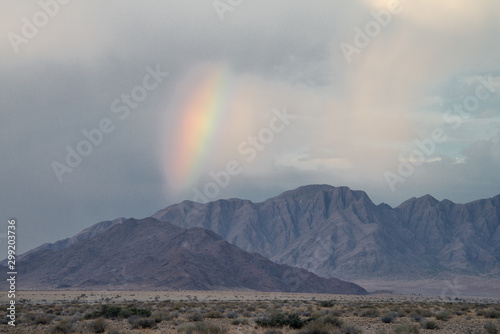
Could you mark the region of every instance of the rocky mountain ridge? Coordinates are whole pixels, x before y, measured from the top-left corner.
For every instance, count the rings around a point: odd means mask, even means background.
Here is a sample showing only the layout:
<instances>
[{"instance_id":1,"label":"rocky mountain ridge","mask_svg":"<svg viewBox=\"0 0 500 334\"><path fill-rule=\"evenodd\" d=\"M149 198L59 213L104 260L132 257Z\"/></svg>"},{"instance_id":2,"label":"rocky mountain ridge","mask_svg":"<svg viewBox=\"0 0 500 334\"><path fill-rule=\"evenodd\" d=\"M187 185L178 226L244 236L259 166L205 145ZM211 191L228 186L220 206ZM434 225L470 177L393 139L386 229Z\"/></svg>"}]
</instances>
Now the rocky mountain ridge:
<instances>
[{"instance_id":1,"label":"rocky mountain ridge","mask_svg":"<svg viewBox=\"0 0 500 334\"><path fill-rule=\"evenodd\" d=\"M427 279L440 279L458 275L486 278L498 278L500 268L500 195L464 204L456 204L447 200L439 201L429 195L418 198L412 198L393 208L386 204L375 205L365 192L352 190L346 187L334 187L327 185L311 185L292 190L259 203L238 199L219 200L203 204L187 201L172 205L155 213L152 217L162 222L188 229L195 227L211 230L231 244L251 253L257 253L277 263L303 268L325 278L336 277L346 280L360 281L379 280L396 280L409 281ZM54 253L93 239L123 223L125 219L121 218L114 221L101 222L83 231L75 236L53 244L44 245L23 255L42 252Z\"/></svg>"},{"instance_id":2,"label":"rocky mountain ridge","mask_svg":"<svg viewBox=\"0 0 500 334\"><path fill-rule=\"evenodd\" d=\"M448 273L457 273L471 275L498 275L500 270L500 196L458 205L448 200L439 201L429 195L410 199L395 208L385 204L375 205L364 191L353 191L346 187L334 187L326 185L311 185L289 191L260 203L236 199L220 200L204 204L185 201L156 212L153 217L186 228L196 226L212 230L231 243L247 251L259 253L276 262L304 268L324 277L339 277L345 279L366 279L373 278L412 279L430 277Z\"/></svg>"},{"instance_id":3,"label":"rocky mountain ridge","mask_svg":"<svg viewBox=\"0 0 500 334\"><path fill-rule=\"evenodd\" d=\"M355 284L333 278L329 279L319 277L305 270L284 265L278 265L258 254L246 252L227 242L213 232L202 228L183 229L166 222L161 222L153 218L146 218L141 220L131 219L113 224L108 224L106 229L97 234L61 249L46 247L37 251L30 252L17 267L19 276L18 289L69 289L92 290L243 290L354 294L367 294L366 290Z\"/></svg>"}]
</instances>

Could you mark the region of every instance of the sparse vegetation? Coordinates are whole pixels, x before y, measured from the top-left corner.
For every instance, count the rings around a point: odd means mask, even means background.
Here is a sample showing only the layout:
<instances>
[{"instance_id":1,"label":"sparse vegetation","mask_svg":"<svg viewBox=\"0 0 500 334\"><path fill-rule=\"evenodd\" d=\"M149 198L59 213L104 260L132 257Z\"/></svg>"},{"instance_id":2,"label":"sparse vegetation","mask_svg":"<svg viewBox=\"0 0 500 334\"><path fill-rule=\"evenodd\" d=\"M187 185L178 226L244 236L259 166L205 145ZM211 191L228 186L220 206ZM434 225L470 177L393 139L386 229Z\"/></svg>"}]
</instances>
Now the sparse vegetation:
<instances>
[{"instance_id":1,"label":"sparse vegetation","mask_svg":"<svg viewBox=\"0 0 500 334\"><path fill-rule=\"evenodd\" d=\"M422 327L425 329L432 329L430 330L438 329L439 327L437 323L435 321L431 320L427 320L422 323Z\"/></svg>"},{"instance_id":2,"label":"sparse vegetation","mask_svg":"<svg viewBox=\"0 0 500 334\"><path fill-rule=\"evenodd\" d=\"M445 311L441 311L436 314L435 317L437 320L448 321L452 316L452 314L450 310L443 310Z\"/></svg>"},{"instance_id":3,"label":"sparse vegetation","mask_svg":"<svg viewBox=\"0 0 500 334\"><path fill-rule=\"evenodd\" d=\"M332 300L327 300L325 301L319 301L318 304L319 305L322 307L333 307L335 304L336 303Z\"/></svg>"},{"instance_id":4,"label":"sparse vegetation","mask_svg":"<svg viewBox=\"0 0 500 334\"><path fill-rule=\"evenodd\" d=\"M488 334L498 334L498 326L494 324L494 323L490 321L491 322L487 322L484 326L485 329Z\"/></svg>"},{"instance_id":5,"label":"sparse vegetation","mask_svg":"<svg viewBox=\"0 0 500 334\"><path fill-rule=\"evenodd\" d=\"M206 318L210 318L217 319L224 318L224 314L221 312L217 310L213 310L207 314L206 317Z\"/></svg>"},{"instance_id":6,"label":"sparse vegetation","mask_svg":"<svg viewBox=\"0 0 500 334\"><path fill-rule=\"evenodd\" d=\"M343 326L342 329L341 328L343 334L361 334L362 332L362 330L356 326L352 325L346 325L348 326Z\"/></svg>"},{"instance_id":7,"label":"sparse vegetation","mask_svg":"<svg viewBox=\"0 0 500 334\"><path fill-rule=\"evenodd\" d=\"M85 333L126 334L155 332L162 333L211 333L290 334L357 334L366 333L389 334L414 334L445 331L458 333L463 332L478 334L498 334L500 323L496 320L500 309L498 305L490 303L442 302L433 300L413 301L407 297L387 298L378 301L374 298L354 298L341 296L337 299L317 300L270 299L262 300L211 300L190 295L184 300L171 300L153 295L149 301L120 301L108 296L102 297L100 303L87 303L82 299L73 298L67 303L62 302L37 304L23 303L18 314L16 330L20 333L77 334ZM0 323L0 331L6 332L10 329L5 321ZM88 292L87 299L93 295Z\"/></svg>"},{"instance_id":8,"label":"sparse vegetation","mask_svg":"<svg viewBox=\"0 0 500 334\"><path fill-rule=\"evenodd\" d=\"M394 317L390 315L385 315L387 316L383 316L381 319L382 322L385 323L392 323L394 321Z\"/></svg>"},{"instance_id":9,"label":"sparse vegetation","mask_svg":"<svg viewBox=\"0 0 500 334\"><path fill-rule=\"evenodd\" d=\"M235 319L230 323L237 326L240 325L248 325L249 323L248 319L243 319L237 318L239 319Z\"/></svg>"},{"instance_id":10,"label":"sparse vegetation","mask_svg":"<svg viewBox=\"0 0 500 334\"><path fill-rule=\"evenodd\" d=\"M75 333L77 330L77 326L76 322L72 319L63 319L52 327L50 333L53 334L64 334ZM104 332L99 332L95 331L95 333L102 333Z\"/></svg>"},{"instance_id":11,"label":"sparse vegetation","mask_svg":"<svg viewBox=\"0 0 500 334\"><path fill-rule=\"evenodd\" d=\"M283 331L276 329L266 329L264 332L264 334L283 334Z\"/></svg>"},{"instance_id":12,"label":"sparse vegetation","mask_svg":"<svg viewBox=\"0 0 500 334\"><path fill-rule=\"evenodd\" d=\"M420 316L424 318L432 317L434 314L430 309L426 308L425 308L420 307L416 309L415 314Z\"/></svg>"},{"instance_id":13,"label":"sparse vegetation","mask_svg":"<svg viewBox=\"0 0 500 334\"><path fill-rule=\"evenodd\" d=\"M395 327L394 332L396 334L416 334L420 333L420 330L418 325L414 324L402 324Z\"/></svg>"},{"instance_id":14,"label":"sparse vegetation","mask_svg":"<svg viewBox=\"0 0 500 334\"><path fill-rule=\"evenodd\" d=\"M178 329L177 333L196 334L222 334L227 333L227 329L224 326L211 323L201 322L195 323L186 323L181 325Z\"/></svg>"},{"instance_id":15,"label":"sparse vegetation","mask_svg":"<svg viewBox=\"0 0 500 334\"><path fill-rule=\"evenodd\" d=\"M483 316L486 318L492 319L496 319L500 318L500 311L499 311L495 309L489 309L483 312Z\"/></svg>"},{"instance_id":16,"label":"sparse vegetation","mask_svg":"<svg viewBox=\"0 0 500 334\"><path fill-rule=\"evenodd\" d=\"M312 322L308 324L307 324L304 329L303 329L298 333L303 334L334 334L332 333L338 334L342 333L340 329L333 326L325 323Z\"/></svg>"},{"instance_id":17,"label":"sparse vegetation","mask_svg":"<svg viewBox=\"0 0 500 334\"><path fill-rule=\"evenodd\" d=\"M303 327L311 319L301 319L299 315L297 314L278 313L274 313L270 315L270 316L255 320L256 324L262 327L283 327L287 326L293 329L299 329Z\"/></svg>"},{"instance_id":18,"label":"sparse vegetation","mask_svg":"<svg viewBox=\"0 0 500 334\"><path fill-rule=\"evenodd\" d=\"M132 329L143 329L154 328L156 327L156 323L154 319L141 317L135 315L128 318L129 325L130 324Z\"/></svg>"},{"instance_id":19,"label":"sparse vegetation","mask_svg":"<svg viewBox=\"0 0 500 334\"><path fill-rule=\"evenodd\" d=\"M107 325L106 321L102 318L98 318L90 323L89 325L89 329L94 333L105 333L106 329L107 329Z\"/></svg>"},{"instance_id":20,"label":"sparse vegetation","mask_svg":"<svg viewBox=\"0 0 500 334\"><path fill-rule=\"evenodd\" d=\"M315 323L317 323L334 326L335 327L342 327L343 323L339 318L331 315L327 315L325 316L324 316L314 320Z\"/></svg>"},{"instance_id":21,"label":"sparse vegetation","mask_svg":"<svg viewBox=\"0 0 500 334\"><path fill-rule=\"evenodd\" d=\"M358 313L358 316L362 317L366 317L375 318L380 316L380 312L378 309L370 307L370 308L360 310Z\"/></svg>"},{"instance_id":22,"label":"sparse vegetation","mask_svg":"<svg viewBox=\"0 0 500 334\"><path fill-rule=\"evenodd\" d=\"M199 312L196 312L189 314L187 317L188 320L192 322L199 322L203 321L205 317L200 313Z\"/></svg>"},{"instance_id":23,"label":"sparse vegetation","mask_svg":"<svg viewBox=\"0 0 500 334\"><path fill-rule=\"evenodd\" d=\"M113 319L116 318L128 318L132 316L143 316L147 317L151 316L151 311L146 309L141 309L134 306L123 307L105 304L100 306L100 309L94 311L85 315L85 319L92 319L100 317Z\"/></svg>"}]
</instances>

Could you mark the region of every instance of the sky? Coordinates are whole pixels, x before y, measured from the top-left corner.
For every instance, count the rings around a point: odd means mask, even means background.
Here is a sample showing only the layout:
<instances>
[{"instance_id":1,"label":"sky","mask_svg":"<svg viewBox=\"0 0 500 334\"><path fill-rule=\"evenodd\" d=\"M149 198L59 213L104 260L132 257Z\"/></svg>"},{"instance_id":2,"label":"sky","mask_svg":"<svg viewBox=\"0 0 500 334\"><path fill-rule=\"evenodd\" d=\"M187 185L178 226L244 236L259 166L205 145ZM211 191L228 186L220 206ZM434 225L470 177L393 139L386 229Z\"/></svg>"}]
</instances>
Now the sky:
<instances>
[{"instance_id":1,"label":"sky","mask_svg":"<svg viewBox=\"0 0 500 334\"><path fill-rule=\"evenodd\" d=\"M3 0L0 12L0 217L0 242L5 240L8 219L16 218L18 252L71 236L100 221L123 217L144 218L167 206L187 199L203 202L224 198L240 198L261 201L306 184L327 184L365 191L376 204L383 202L395 207L409 198L427 195L463 203L500 194L500 42L500 2L493 0L354 0L350 1L330 0L305 1L291 0L152 0L136 1L56 0L24 1Z\"/></svg>"}]
</instances>

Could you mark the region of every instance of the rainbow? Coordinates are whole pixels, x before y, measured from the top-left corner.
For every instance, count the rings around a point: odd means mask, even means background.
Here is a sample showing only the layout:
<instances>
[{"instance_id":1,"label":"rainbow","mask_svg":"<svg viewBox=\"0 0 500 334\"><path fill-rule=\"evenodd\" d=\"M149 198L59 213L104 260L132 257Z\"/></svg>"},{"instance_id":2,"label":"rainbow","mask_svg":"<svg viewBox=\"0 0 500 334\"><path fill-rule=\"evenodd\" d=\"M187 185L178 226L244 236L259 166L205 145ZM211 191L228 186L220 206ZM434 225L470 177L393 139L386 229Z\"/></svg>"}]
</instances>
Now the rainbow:
<instances>
[{"instance_id":1,"label":"rainbow","mask_svg":"<svg viewBox=\"0 0 500 334\"><path fill-rule=\"evenodd\" d=\"M234 78L229 68L221 64L197 70L194 74L186 83L186 87L182 93L180 100L176 105L174 112L180 115L176 124L175 136L170 138L171 145L169 157L165 157L167 166L163 166L168 170L167 175L170 185L179 188L191 185L207 171L201 170L206 165L220 129L224 126L226 117L232 102L232 93Z\"/></svg>"}]
</instances>

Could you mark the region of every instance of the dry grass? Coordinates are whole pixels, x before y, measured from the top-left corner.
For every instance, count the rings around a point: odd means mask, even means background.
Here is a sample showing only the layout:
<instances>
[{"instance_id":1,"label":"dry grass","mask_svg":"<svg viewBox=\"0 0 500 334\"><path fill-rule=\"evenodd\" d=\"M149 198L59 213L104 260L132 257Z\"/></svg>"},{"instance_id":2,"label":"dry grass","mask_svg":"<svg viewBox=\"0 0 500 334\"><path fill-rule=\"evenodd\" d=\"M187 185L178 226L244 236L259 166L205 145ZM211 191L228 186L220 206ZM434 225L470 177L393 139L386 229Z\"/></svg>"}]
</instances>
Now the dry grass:
<instances>
[{"instance_id":1,"label":"dry grass","mask_svg":"<svg viewBox=\"0 0 500 334\"><path fill-rule=\"evenodd\" d=\"M266 299L240 300L241 292L231 292L235 297L235 301L215 297L203 300L193 292L186 294L184 300L167 300L159 296L146 301L140 300L142 292L133 293L138 300L124 300L121 296L126 294L114 291L114 296L108 296L98 301L89 301L82 297L66 301L37 301L23 300L19 302L17 317L18 323L15 329L4 323L0 325L0 332L37 333L190 333L194 333L304 334L328 334L369 333L381 334L406 333L498 333L500 307L499 303L474 301L447 302L426 298L413 298L402 296L376 297L309 295L307 300L303 294L300 299L293 299L293 294L281 299L270 293ZM256 296L262 293L251 293ZM85 293L89 296L93 293Z\"/></svg>"}]
</instances>

